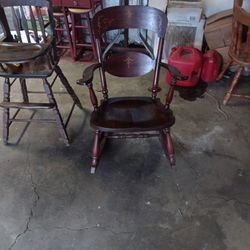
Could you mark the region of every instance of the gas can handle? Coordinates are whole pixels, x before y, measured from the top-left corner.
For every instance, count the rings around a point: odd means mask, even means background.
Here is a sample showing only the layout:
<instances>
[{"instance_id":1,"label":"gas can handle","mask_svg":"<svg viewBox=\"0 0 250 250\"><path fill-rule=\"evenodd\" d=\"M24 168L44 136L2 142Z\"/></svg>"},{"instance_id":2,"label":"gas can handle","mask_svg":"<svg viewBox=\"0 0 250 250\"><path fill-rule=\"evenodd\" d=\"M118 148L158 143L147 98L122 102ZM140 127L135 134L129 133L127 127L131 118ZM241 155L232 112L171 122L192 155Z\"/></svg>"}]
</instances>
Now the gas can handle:
<instances>
[{"instance_id":1,"label":"gas can handle","mask_svg":"<svg viewBox=\"0 0 250 250\"><path fill-rule=\"evenodd\" d=\"M196 49L189 47L179 47L177 51L178 51L178 56L181 56L184 51L191 52L189 53L194 54L194 50Z\"/></svg>"},{"instance_id":2,"label":"gas can handle","mask_svg":"<svg viewBox=\"0 0 250 250\"><path fill-rule=\"evenodd\" d=\"M168 70L171 76L172 77L176 80L180 80L184 81L188 79L188 76L182 74L177 68L172 65L171 65L161 62L161 66Z\"/></svg>"}]
</instances>

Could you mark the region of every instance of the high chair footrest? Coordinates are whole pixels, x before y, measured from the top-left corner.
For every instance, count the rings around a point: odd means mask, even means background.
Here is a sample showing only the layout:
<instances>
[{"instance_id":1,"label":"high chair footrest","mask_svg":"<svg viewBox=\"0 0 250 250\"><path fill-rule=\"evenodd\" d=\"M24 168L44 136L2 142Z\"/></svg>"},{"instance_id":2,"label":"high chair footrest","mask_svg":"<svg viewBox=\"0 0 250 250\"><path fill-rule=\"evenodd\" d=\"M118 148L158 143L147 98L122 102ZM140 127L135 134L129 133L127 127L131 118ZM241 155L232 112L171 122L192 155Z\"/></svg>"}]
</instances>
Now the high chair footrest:
<instances>
[{"instance_id":1,"label":"high chair footrest","mask_svg":"<svg viewBox=\"0 0 250 250\"><path fill-rule=\"evenodd\" d=\"M28 109L51 109L55 106L54 104L46 103L31 103L15 102L2 102L1 104L0 102L0 107L5 108L11 108Z\"/></svg>"}]
</instances>

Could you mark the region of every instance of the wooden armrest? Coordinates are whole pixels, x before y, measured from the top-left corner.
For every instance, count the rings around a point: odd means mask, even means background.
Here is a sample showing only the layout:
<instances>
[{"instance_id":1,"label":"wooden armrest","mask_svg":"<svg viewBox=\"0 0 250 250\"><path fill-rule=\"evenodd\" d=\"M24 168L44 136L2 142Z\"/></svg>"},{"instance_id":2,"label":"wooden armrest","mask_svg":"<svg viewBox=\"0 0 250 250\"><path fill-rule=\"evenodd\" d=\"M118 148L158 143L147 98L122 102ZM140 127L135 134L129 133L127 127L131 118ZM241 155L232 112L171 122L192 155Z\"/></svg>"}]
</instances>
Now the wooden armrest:
<instances>
[{"instance_id":1,"label":"wooden armrest","mask_svg":"<svg viewBox=\"0 0 250 250\"><path fill-rule=\"evenodd\" d=\"M1 43L0 44L0 63L14 64L21 63L25 63L35 59L36 58L45 54L48 49L49 49L51 45L50 43L46 44L39 44L23 43L7 42L3 42Z\"/></svg>"},{"instance_id":2,"label":"wooden armrest","mask_svg":"<svg viewBox=\"0 0 250 250\"><path fill-rule=\"evenodd\" d=\"M165 63L161 63L161 66L168 70L171 76L175 81L178 80L182 80L180 81L187 80L188 78L188 77L181 74L181 72L175 67L171 65Z\"/></svg>"},{"instance_id":3,"label":"wooden armrest","mask_svg":"<svg viewBox=\"0 0 250 250\"><path fill-rule=\"evenodd\" d=\"M87 85L91 83L92 83L92 82L94 75L94 71L102 66L101 65L100 63L96 63L98 64L94 64L87 67L83 72L82 79L81 79L77 81L77 84L82 85Z\"/></svg>"},{"instance_id":4,"label":"wooden armrest","mask_svg":"<svg viewBox=\"0 0 250 250\"><path fill-rule=\"evenodd\" d=\"M98 108L98 101L94 89L93 91L93 86L92 82L94 74L94 72L96 69L101 67L101 63L97 63L89 66L84 70L83 74L82 79L78 80L77 83L77 84L82 85L84 85L88 87L90 96L91 102L95 110L99 109Z\"/></svg>"}]
</instances>

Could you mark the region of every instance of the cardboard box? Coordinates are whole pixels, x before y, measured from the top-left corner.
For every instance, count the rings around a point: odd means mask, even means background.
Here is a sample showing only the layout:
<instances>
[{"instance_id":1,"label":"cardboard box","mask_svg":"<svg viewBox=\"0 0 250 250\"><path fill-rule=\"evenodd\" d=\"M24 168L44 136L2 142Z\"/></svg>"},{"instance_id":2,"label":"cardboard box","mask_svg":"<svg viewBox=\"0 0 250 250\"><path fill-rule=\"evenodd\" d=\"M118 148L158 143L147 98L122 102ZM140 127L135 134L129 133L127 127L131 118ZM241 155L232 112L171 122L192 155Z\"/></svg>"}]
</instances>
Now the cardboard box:
<instances>
[{"instance_id":1,"label":"cardboard box","mask_svg":"<svg viewBox=\"0 0 250 250\"><path fill-rule=\"evenodd\" d=\"M205 29L205 38L209 49L214 49L226 47L230 45L231 41L232 30L233 14L232 16L233 10L231 9L229 10L223 11L211 16L207 18L207 21Z\"/></svg>"},{"instance_id":2,"label":"cardboard box","mask_svg":"<svg viewBox=\"0 0 250 250\"><path fill-rule=\"evenodd\" d=\"M170 54L173 47L181 47L179 46L193 47L197 48L201 50L203 42L204 31L205 19L201 18L199 22L197 23L173 23L169 22L165 39L165 44L163 54L163 61L166 62Z\"/></svg>"},{"instance_id":3,"label":"cardboard box","mask_svg":"<svg viewBox=\"0 0 250 250\"><path fill-rule=\"evenodd\" d=\"M188 8L186 7L197 8L202 8L202 0L183 0L185 1L181 0L168 0L169 6L170 7L184 7Z\"/></svg>"},{"instance_id":4,"label":"cardboard box","mask_svg":"<svg viewBox=\"0 0 250 250\"><path fill-rule=\"evenodd\" d=\"M205 20L202 15L202 9L198 7L197 8L193 7L185 7L185 1L175 1L173 2L182 4L181 7L176 7L173 5L167 9L167 16L169 21L166 35L162 61L166 62L171 52L171 49L174 47L186 46L193 47L200 49L202 48L203 41ZM170 1L171 4L173 1Z\"/></svg>"},{"instance_id":5,"label":"cardboard box","mask_svg":"<svg viewBox=\"0 0 250 250\"><path fill-rule=\"evenodd\" d=\"M168 8L167 17L168 15L168 21L172 23L180 23L189 25L194 24L194 25L200 22L202 10L201 8L183 8L172 7Z\"/></svg>"}]
</instances>

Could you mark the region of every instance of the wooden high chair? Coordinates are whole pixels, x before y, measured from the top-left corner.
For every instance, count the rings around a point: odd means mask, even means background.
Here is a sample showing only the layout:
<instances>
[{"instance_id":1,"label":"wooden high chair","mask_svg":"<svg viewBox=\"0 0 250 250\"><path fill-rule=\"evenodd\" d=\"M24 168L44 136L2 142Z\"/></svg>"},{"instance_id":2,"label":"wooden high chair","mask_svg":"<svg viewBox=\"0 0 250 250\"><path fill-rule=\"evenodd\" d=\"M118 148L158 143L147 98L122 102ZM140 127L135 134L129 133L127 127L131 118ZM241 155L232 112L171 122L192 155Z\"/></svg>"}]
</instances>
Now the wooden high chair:
<instances>
[{"instance_id":1,"label":"wooden high chair","mask_svg":"<svg viewBox=\"0 0 250 250\"><path fill-rule=\"evenodd\" d=\"M61 135L66 145L69 145L69 138L67 133L66 126L73 111L75 104L82 108L81 104L74 91L67 80L59 66L59 58L57 54L55 40L55 25L52 10L51 2L46 0L0 0L0 23L4 32L4 38L0 43L0 77L4 79L3 90L3 101L0 105L3 109L3 141L7 145L9 136L9 128L15 122L20 122L55 123L58 127ZM58 107L57 102L54 96L53 85L58 77L60 82L67 91L61 94L67 93L72 98L73 102L71 111L66 122L64 122ZM43 118L39 119L23 118L18 117L19 111L24 110L52 110L54 114L53 118L47 119ZM15 82L19 82L21 87L20 93L23 97L21 102L16 95L11 96L11 91ZM37 86L43 86L44 91L29 91L27 85L27 79ZM48 102L41 102L36 94L43 94L47 95ZM11 109L16 110L14 114L9 113Z\"/></svg>"}]
</instances>

